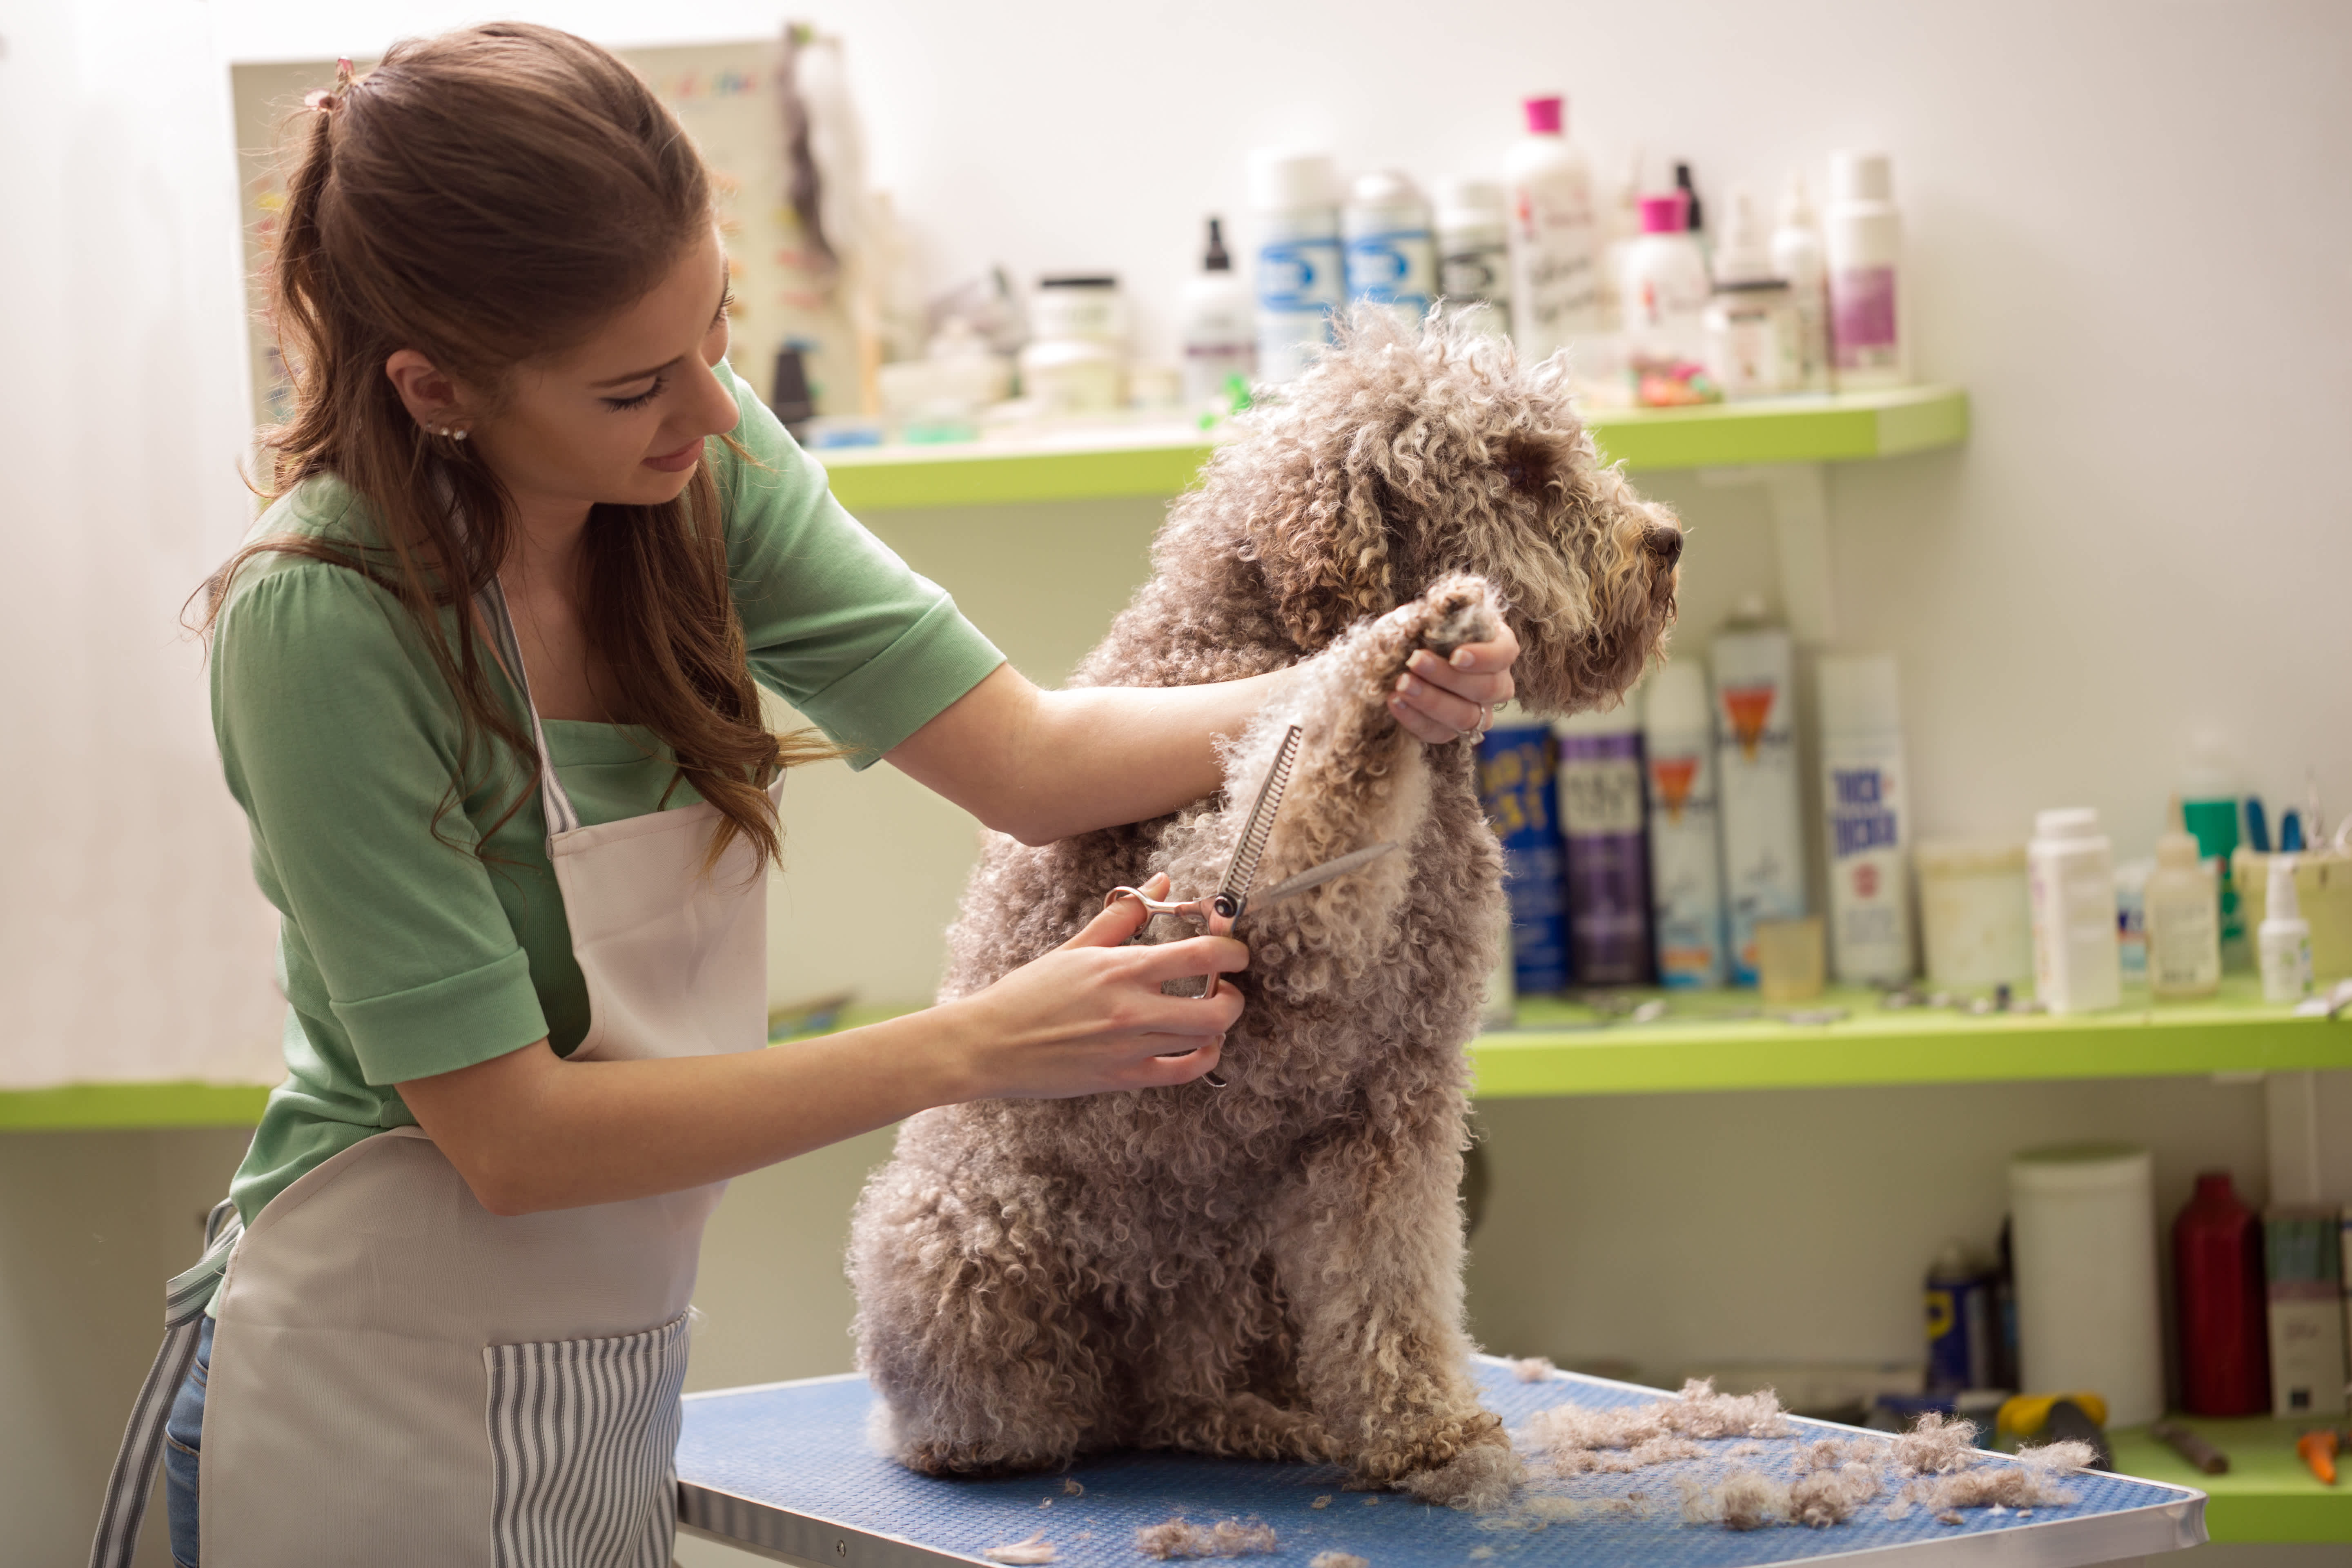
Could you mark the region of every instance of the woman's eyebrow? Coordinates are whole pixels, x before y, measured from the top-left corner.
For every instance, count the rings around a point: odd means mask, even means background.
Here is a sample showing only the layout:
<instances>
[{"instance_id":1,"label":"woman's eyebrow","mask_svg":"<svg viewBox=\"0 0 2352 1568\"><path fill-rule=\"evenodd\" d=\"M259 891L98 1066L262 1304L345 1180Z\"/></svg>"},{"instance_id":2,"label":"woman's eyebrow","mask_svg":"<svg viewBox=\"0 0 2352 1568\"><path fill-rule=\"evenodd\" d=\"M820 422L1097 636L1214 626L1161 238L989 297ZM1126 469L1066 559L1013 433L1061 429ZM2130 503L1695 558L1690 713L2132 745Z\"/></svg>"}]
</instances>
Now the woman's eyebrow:
<instances>
[{"instance_id":1,"label":"woman's eyebrow","mask_svg":"<svg viewBox=\"0 0 2352 1568\"><path fill-rule=\"evenodd\" d=\"M681 355L660 365L602 380L590 384L593 389L610 388L655 376L685 356ZM719 299L711 318L714 324L724 312L730 288L730 277L722 256L720 279L721 289Z\"/></svg>"}]
</instances>

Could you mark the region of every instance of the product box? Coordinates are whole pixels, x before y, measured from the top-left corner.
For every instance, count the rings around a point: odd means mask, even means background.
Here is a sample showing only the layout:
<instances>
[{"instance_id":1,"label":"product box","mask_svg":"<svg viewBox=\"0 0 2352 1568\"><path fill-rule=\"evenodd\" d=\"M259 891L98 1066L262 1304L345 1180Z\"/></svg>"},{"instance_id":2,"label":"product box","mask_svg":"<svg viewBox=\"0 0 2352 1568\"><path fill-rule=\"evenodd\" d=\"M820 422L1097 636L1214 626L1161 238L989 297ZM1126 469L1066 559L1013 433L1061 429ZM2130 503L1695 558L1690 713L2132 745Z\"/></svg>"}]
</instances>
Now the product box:
<instances>
[{"instance_id":1,"label":"product box","mask_svg":"<svg viewBox=\"0 0 2352 1568\"><path fill-rule=\"evenodd\" d=\"M2345 1231L2343 1212L2334 1207L2273 1205L2263 1212L2268 1329L2274 1415L2286 1418L2346 1412L2347 1350L2344 1290Z\"/></svg>"}]
</instances>

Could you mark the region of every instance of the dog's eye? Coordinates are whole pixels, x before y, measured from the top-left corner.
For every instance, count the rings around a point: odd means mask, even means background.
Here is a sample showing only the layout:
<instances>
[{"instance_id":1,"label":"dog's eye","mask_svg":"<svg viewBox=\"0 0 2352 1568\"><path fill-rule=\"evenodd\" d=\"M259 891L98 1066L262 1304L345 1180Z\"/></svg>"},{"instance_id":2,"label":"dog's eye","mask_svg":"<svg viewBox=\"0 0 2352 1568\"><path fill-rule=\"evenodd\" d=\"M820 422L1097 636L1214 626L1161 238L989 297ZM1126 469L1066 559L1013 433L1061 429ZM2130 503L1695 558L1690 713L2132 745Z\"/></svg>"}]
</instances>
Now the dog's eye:
<instances>
[{"instance_id":1,"label":"dog's eye","mask_svg":"<svg viewBox=\"0 0 2352 1568\"><path fill-rule=\"evenodd\" d=\"M1546 453L1529 444L1514 443L1501 453L1498 469L1513 490L1520 495L1533 495L1540 492L1549 482L1551 467Z\"/></svg>"}]
</instances>

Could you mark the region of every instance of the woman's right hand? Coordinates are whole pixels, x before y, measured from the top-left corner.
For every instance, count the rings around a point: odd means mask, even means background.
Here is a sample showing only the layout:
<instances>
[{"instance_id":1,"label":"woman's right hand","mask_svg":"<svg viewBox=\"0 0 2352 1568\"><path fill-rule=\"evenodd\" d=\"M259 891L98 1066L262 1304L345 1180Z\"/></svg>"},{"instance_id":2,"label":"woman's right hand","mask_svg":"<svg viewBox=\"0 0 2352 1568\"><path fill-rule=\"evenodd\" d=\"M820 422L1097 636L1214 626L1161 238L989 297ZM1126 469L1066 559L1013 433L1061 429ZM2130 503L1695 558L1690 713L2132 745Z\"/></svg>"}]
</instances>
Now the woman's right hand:
<instances>
[{"instance_id":1,"label":"woman's right hand","mask_svg":"<svg viewBox=\"0 0 2352 1568\"><path fill-rule=\"evenodd\" d=\"M1244 1000L1231 983L1221 984L1212 997L1181 997L1161 994L1162 983L1187 976L1233 973L1247 966L1247 948L1233 938L1204 936L1151 946L1124 946L1150 918L1137 900L1124 898L1109 905L1069 942L953 1005L968 1098L1059 1098L1186 1083L1216 1068L1224 1035L1239 1017ZM1151 897L1165 897L1165 878L1156 878L1144 889Z\"/></svg>"}]
</instances>

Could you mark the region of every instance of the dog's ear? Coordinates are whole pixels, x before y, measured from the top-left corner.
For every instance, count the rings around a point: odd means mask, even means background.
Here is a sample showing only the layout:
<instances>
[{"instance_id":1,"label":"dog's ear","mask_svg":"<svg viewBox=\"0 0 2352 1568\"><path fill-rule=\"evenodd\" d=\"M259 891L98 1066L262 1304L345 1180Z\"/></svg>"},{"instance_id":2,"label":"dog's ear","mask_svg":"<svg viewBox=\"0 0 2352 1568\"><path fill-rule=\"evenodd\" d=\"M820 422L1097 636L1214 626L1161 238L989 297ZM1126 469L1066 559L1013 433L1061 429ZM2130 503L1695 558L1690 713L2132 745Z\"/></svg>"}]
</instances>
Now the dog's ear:
<instances>
[{"instance_id":1,"label":"dog's ear","mask_svg":"<svg viewBox=\"0 0 2352 1568\"><path fill-rule=\"evenodd\" d=\"M1293 643L1307 650L1320 649L1356 622L1395 607L1397 601L1385 483L1376 472L1350 464L1327 466L1313 459L1332 455L1302 448L1291 454L1290 472L1252 516L1249 528L1250 553L1261 568L1276 612Z\"/></svg>"}]
</instances>

